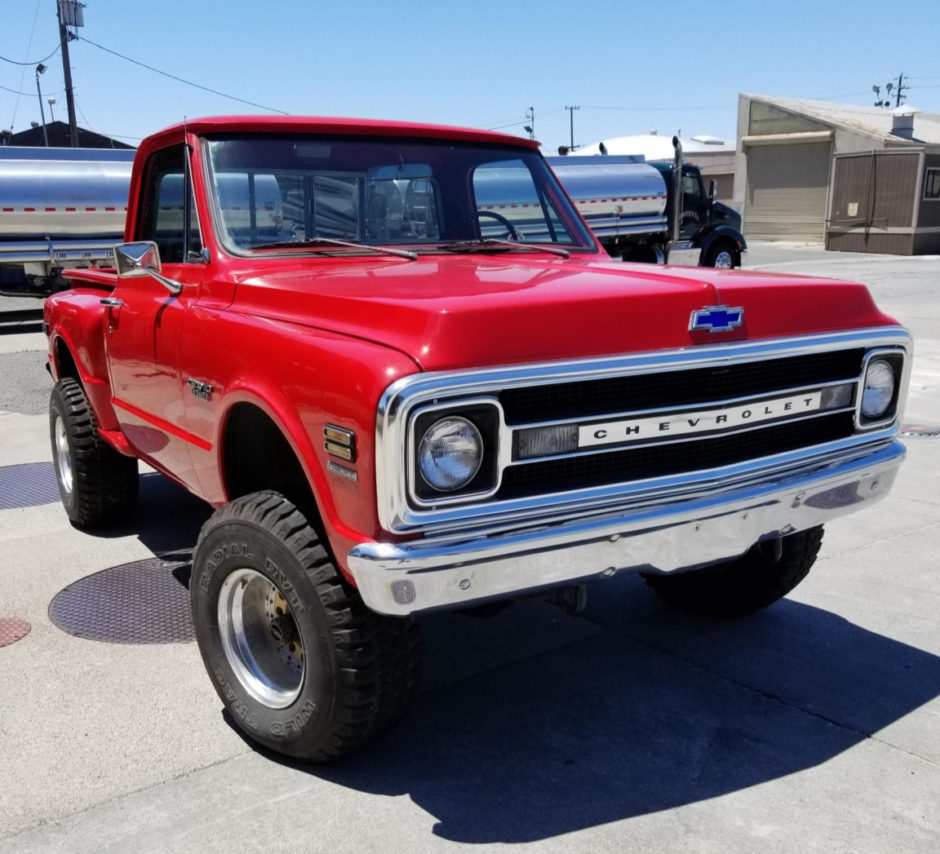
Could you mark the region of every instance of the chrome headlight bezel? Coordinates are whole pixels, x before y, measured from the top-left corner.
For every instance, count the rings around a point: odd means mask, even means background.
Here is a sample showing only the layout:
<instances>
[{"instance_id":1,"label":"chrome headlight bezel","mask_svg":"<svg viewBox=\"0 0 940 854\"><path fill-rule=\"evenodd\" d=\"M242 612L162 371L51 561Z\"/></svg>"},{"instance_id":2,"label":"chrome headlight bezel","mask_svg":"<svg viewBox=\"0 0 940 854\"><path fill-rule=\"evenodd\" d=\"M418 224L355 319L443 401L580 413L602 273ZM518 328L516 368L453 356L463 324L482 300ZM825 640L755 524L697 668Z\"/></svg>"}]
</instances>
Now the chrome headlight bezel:
<instances>
[{"instance_id":1,"label":"chrome headlight bezel","mask_svg":"<svg viewBox=\"0 0 940 854\"><path fill-rule=\"evenodd\" d=\"M499 486L501 466L499 462L502 409L494 398L479 399L436 403L416 409L411 415L408 446L409 498L416 507L427 507L481 500L494 494ZM479 443L479 459L456 484L435 483L427 464L428 441L433 438L433 432L448 429L464 430L464 439Z\"/></svg>"},{"instance_id":2,"label":"chrome headlight bezel","mask_svg":"<svg viewBox=\"0 0 940 854\"><path fill-rule=\"evenodd\" d=\"M866 354L859 384L856 415L856 424L861 431L883 427L892 423L897 419L901 384L904 370L904 354L896 350L874 350Z\"/></svg>"}]
</instances>

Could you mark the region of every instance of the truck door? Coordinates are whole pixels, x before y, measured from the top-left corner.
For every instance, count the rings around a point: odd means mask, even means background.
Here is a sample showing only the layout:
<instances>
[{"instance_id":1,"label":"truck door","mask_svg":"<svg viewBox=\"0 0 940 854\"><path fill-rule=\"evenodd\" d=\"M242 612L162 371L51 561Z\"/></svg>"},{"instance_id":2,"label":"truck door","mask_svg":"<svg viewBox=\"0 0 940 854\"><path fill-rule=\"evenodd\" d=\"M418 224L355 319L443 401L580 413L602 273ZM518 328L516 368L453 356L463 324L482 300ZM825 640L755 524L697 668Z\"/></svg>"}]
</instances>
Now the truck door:
<instances>
[{"instance_id":1,"label":"truck door","mask_svg":"<svg viewBox=\"0 0 940 854\"><path fill-rule=\"evenodd\" d=\"M689 239L702 227L706 224L706 197L700 175L697 171L688 171L684 169L681 184L682 193L680 215L680 239Z\"/></svg>"},{"instance_id":2,"label":"truck door","mask_svg":"<svg viewBox=\"0 0 940 854\"><path fill-rule=\"evenodd\" d=\"M190 440L174 423L179 423L183 390L178 356L183 321L190 303L196 299L204 266L199 255L201 242L190 182L186 180L183 145L157 152L146 167L140 201L142 207L135 239L157 242L165 276L183 285L180 293L173 293L166 285L149 276L120 278L112 295L107 343L115 410L125 435L141 456L160 467L165 467L184 479L191 468L188 446ZM184 216L184 191L190 208ZM187 233L183 223L191 225Z\"/></svg>"}]
</instances>

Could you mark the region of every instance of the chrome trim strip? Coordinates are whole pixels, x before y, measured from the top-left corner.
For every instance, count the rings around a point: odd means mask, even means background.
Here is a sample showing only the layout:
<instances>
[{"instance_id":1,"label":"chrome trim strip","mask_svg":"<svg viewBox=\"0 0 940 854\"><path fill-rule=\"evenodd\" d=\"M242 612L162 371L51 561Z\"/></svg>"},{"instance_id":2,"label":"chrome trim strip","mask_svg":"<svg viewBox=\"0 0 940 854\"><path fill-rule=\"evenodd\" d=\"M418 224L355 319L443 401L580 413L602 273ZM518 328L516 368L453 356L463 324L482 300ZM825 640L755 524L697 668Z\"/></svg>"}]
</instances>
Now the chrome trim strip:
<instances>
[{"instance_id":1,"label":"chrome trim strip","mask_svg":"<svg viewBox=\"0 0 940 854\"><path fill-rule=\"evenodd\" d=\"M765 475L806 462L807 458L840 460L863 452L861 444L869 448L893 438L903 406L910 370L911 339L907 331L899 325L791 338L692 346L677 350L620 355L602 358L450 372L433 372L410 375L391 384L380 399L376 424L376 481L379 522L389 532L442 531L516 521L521 516L551 513L552 518L568 518L599 502L605 507L632 502L648 492L671 494L722 479L753 476L758 469ZM637 483L538 496L526 500L473 503L458 507L415 510L409 504L405 455L412 412L431 401L460 403L462 398L491 395L503 389L605 379L612 377L696 369L820 353L855 347L892 349L905 355L896 420L885 428L872 430L838 442L734 466ZM501 448L506 448L506 436L500 435Z\"/></svg>"},{"instance_id":2,"label":"chrome trim strip","mask_svg":"<svg viewBox=\"0 0 940 854\"><path fill-rule=\"evenodd\" d=\"M577 424L584 424L595 421L628 418L638 418L650 416L687 413L693 416L696 412L713 407L713 402L681 406L661 407L646 409L616 410L600 415L544 421L535 421L513 426L510 430L517 431ZM756 404L784 394L796 394L848 385L858 384L863 377L863 373L855 377L803 386L788 387L783 390L767 391L748 396L723 398L720 402L722 406L732 406L750 403ZM821 414L830 414L838 410L821 410Z\"/></svg>"},{"instance_id":3,"label":"chrome trim strip","mask_svg":"<svg viewBox=\"0 0 940 854\"><path fill-rule=\"evenodd\" d=\"M758 542L807 529L875 503L888 493L906 451L896 440L865 456L831 465L805 466L782 477L768 479L720 494L660 502L641 509L496 534L487 531L461 539L428 538L398 543L365 542L350 550L346 563L367 606L383 614L404 615L445 607L464 607L494 598L515 596L587 579L605 577L622 570L654 570L669 572L734 558Z\"/></svg>"},{"instance_id":4,"label":"chrome trim strip","mask_svg":"<svg viewBox=\"0 0 940 854\"><path fill-rule=\"evenodd\" d=\"M668 439L648 440L641 440L592 446L582 446L574 450L560 454L515 459L511 462L513 467L526 466L540 463L595 455L610 454L622 451L681 444L687 442L748 434L760 430L789 425L855 411L855 406L816 411L806 415L796 416L731 428L670 436Z\"/></svg>"}]
</instances>

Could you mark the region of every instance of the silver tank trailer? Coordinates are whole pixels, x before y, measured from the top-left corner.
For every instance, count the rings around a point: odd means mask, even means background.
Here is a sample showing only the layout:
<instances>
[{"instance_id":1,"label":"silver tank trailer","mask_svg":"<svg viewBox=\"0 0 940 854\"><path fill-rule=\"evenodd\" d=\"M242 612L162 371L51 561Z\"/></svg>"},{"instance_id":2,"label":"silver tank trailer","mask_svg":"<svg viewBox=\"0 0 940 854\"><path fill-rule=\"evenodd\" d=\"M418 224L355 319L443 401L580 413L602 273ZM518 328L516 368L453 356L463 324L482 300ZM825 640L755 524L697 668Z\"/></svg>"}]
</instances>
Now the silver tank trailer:
<instances>
[{"instance_id":1,"label":"silver tank trailer","mask_svg":"<svg viewBox=\"0 0 940 854\"><path fill-rule=\"evenodd\" d=\"M0 259L2 282L5 289L43 292L52 287L61 268L111 263L111 247L123 238L134 150L0 147Z\"/></svg>"},{"instance_id":2,"label":"silver tank trailer","mask_svg":"<svg viewBox=\"0 0 940 854\"><path fill-rule=\"evenodd\" d=\"M666 182L659 170L645 162L642 157L622 156L569 156L546 158L587 223L599 238L663 232L668 229Z\"/></svg>"},{"instance_id":3,"label":"silver tank trailer","mask_svg":"<svg viewBox=\"0 0 940 854\"><path fill-rule=\"evenodd\" d=\"M109 238L123 235L132 163L135 152L131 150L0 147L0 238L73 238L90 237Z\"/></svg>"}]
</instances>

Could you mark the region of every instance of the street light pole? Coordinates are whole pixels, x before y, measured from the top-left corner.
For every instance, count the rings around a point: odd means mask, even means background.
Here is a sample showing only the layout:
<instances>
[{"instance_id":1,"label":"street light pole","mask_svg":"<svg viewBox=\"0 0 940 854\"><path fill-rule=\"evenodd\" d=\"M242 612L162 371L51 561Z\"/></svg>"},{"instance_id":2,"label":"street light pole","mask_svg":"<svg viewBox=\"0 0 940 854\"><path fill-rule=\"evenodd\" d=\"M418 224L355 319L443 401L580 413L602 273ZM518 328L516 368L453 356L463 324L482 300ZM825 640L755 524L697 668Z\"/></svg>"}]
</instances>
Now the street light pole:
<instances>
[{"instance_id":1,"label":"street light pole","mask_svg":"<svg viewBox=\"0 0 940 854\"><path fill-rule=\"evenodd\" d=\"M44 113L43 100L40 82L40 75L47 70L45 65L39 63L35 69L35 73L37 89L41 114L43 135L44 143L45 147L49 147L49 143L45 119Z\"/></svg>"}]
</instances>

